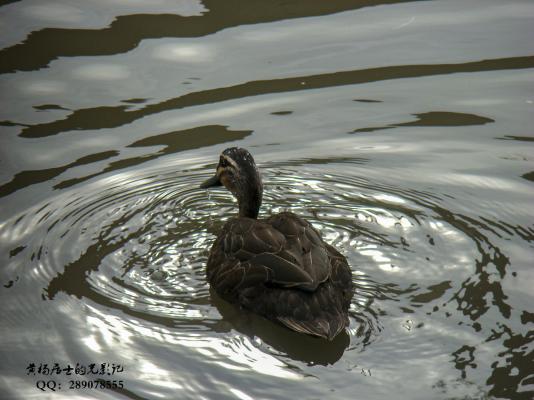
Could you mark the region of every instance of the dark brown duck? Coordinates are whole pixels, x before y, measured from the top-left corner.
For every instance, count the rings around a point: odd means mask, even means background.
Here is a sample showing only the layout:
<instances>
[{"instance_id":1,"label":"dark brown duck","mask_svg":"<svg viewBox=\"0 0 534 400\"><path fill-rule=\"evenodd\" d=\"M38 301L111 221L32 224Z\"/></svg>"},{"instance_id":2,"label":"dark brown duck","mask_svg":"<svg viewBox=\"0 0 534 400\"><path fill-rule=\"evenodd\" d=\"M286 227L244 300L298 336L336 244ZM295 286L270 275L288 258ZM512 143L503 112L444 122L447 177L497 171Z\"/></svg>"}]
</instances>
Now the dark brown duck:
<instances>
[{"instance_id":1,"label":"dark brown duck","mask_svg":"<svg viewBox=\"0 0 534 400\"><path fill-rule=\"evenodd\" d=\"M348 325L348 310L353 293L352 275L346 259L333 247L323 241L319 232L307 221L292 213L282 212L263 220L257 219L262 200L263 187L260 175L253 158L246 149L233 147L222 151L215 175L202 184L202 188L224 185L237 199L239 206L239 215L226 222L211 249L207 265L207 277L210 284L221 297L230 302L238 304L273 321L280 323L293 330L331 340Z\"/></svg>"}]
</instances>

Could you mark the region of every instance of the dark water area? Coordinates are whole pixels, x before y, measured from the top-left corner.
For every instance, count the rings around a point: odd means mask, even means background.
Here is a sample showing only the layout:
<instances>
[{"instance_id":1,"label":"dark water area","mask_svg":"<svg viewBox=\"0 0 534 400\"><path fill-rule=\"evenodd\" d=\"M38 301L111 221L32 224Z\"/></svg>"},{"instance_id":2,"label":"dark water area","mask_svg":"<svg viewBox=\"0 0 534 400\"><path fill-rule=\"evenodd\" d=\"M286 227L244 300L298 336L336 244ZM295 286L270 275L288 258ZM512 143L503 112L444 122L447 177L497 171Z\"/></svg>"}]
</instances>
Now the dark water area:
<instances>
[{"instance_id":1,"label":"dark water area","mask_svg":"<svg viewBox=\"0 0 534 400\"><path fill-rule=\"evenodd\" d=\"M22 0L0 2L0 361L1 399L244 399L533 399L534 393L534 2L525 0L499 1L219 1L53 1ZM246 147L253 154L265 180L261 218L286 209L307 218L349 260L356 289L350 309L350 328L331 342L297 334L224 302L208 287L205 267L210 247L225 221L236 213L236 203L227 191L199 189L199 184L213 173L220 151L229 146ZM108 366L104 374L88 372L91 364ZM92 388L74 382L96 382Z\"/></svg>"}]
</instances>

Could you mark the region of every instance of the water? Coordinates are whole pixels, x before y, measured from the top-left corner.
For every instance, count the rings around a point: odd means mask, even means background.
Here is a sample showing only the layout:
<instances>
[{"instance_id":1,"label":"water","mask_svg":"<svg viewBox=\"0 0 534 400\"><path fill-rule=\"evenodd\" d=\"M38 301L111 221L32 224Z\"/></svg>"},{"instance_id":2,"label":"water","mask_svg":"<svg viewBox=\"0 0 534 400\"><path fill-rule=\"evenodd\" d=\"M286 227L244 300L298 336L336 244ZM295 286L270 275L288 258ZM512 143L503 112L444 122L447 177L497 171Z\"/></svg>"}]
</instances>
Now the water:
<instances>
[{"instance_id":1,"label":"water","mask_svg":"<svg viewBox=\"0 0 534 400\"><path fill-rule=\"evenodd\" d=\"M1 379L3 399L82 398L284 399L288 398L385 399L529 399L534 396L533 215L534 4L530 1L429 1L245 2L185 1L131 2L2 1L0 9L0 113ZM234 199L225 190L204 191L197 186L213 172L220 150L237 145L250 149L261 169L266 189L261 216L288 209L309 219L350 262L356 287L348 332L330 343L296 334L228 305L209 290L204 271L209 249L224 221L236 212ZM123 370L110 375L27 375L29 363L58 365L120 364ZM123 388L69 388L69 380L123 380ZM39 389L40 381L62 384Z\"/></svg>"}]
</instances>

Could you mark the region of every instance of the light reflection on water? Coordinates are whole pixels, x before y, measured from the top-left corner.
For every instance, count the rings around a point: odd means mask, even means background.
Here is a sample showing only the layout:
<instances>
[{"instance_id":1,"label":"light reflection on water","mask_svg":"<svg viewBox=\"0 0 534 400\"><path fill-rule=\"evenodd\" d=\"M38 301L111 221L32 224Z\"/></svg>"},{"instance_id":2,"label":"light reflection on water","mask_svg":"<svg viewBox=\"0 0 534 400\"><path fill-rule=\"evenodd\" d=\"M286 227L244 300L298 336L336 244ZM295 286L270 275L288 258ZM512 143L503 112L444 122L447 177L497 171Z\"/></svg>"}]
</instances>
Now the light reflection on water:
<instances>
[{"instance_id":1,"label":"light reflection on water","mask_svg":"<svg viewBox=\"0 0 534 400\"><path fill-rule=\"evenodd\" d=\"M212 168L182 174L172 171L146 171L144 176L125 176L112 187L98 181L54 199L4 223L2 231L13 247L29 238L40 240L40 254L33 255L34 273L25 276L41 285L44 299L71 303L62 292L94 304L85 306L85 334L79 339L86 347L85 356L112 354L123 358L125 349L138 346L138 338L156 342L172 355L175 348L191 349L209 363L231 371L252 372L282 379L302 379L310 373L292 363L300 358L311 365L336 363L344 352L357 354L378 343L405 347L412 358L411 341L405 344L396 335L425 327L425 335L448 336L451 341L472 340L473 333L455 332L433 319L427 329L424 315L418 315L415 310L425 303L435 303L434 312L441 307L436 303L453 289L450 282L472 274L472 260L487 257L472 245L472 232L450 224L451 215L435 215L435 204L415 191L380 185L379 189L364 179L329 173L318 181L315 167L307 168L304 164L299 167L264 167L265 188L264 213L290 210L306 217L321 231L325 239L346 254L352 267L357 290L350 310L351 320L347 343L337 343L334 358L296 352L287 363L284 353L296 343L295 333L283 332L286 338L261 337L272 328L269 323L220 303L208 290L204 275L207 250L223 220L234 214L234 200L224 191L206 193L197 186ZM138 378L158 388L149 390L153 394L185 388L181 382L173 380L171 372L157 367L145 354L135 369ZM417 357L441 357L441 351L430 343L417 346ZM448 283L434 295L431 283L437 279ZM465 289L453 296L459 299L468 298ZM462 248L447 255L441 252L448 248ZM70 245L73 235L77 243L75 253ZM29 256L25 248L15 259ZM384 336L385 329L393 340L390 344ZM468 303L464 299L458 306L467 309ZM433 265L430 259L439 259L439 265ZM399 350L381 349L397 354ZM335 163L322 168L334 169ZM151 321L148 327L139 321ZM118 345L121 349L119 353L112 349ZM416 314L408 319L405 312ZM309 202L297 201L304 196Z\"/></svg>"},{"instance_id":2,"label":"light reflection on water","mask_svg":"<svg viewBox=\"0 0 534 400\"><path fill-rule=\"evenodd\" d=\"M56 393L57 398L92 395L96 398L214 398L220 399L354 398L355 392L367 399L488 398L528 399L532 397L532 254L534 231L531 202L534 165L531 151L533 53L532 4L527 1L422 2L386 1L292 2L277 7L259 1L233 3L184 1L132 2L39 2L23 0L0 6L0 23L7 28L0 41L1 149L0 188L0 288L2 296L2 364L0 377L7 399L41 398L33 377L24 375L29 362L67 363L114 362L124 364L125 390ZM206 284L205 265L211 244L225 220L235 214L235 202L227 191L203 191L197 185L213 172L219 150L236 144L250 149L263 171L265 194L261 217L289 209L306 218L350 261L356 290L350 309L350 329L331 343L297 334L223 302Z\"/></svg>"}]
</instances>

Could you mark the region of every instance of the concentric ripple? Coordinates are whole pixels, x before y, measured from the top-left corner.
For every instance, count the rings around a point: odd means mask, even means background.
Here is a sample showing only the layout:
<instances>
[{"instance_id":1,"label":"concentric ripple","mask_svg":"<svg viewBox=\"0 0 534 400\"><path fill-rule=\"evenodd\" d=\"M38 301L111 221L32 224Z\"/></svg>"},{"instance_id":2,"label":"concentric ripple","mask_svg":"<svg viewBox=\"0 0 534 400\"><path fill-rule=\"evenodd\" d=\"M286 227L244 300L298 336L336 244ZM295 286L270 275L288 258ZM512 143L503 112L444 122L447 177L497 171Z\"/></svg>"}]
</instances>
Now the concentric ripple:
<instances>
[{"instance_id":1,"label":"concentric ripple","mask_svg":"<svg viewBox=\"0 0 534 400\"><path fill-rule=\"evenodd\" d=\"M288 210L307 218L322 234L324 239L342 252L348 259L352 269L356 289L351 310L351 348L364 348L381 335L384 328L380 315L387 313L400 315L409 310L405 296L414 296L435 282L443 267L456 273L468 276L473 258L477 258L478 250L472 244L469 234L450 224L436 209L440 199L429 193L398 188L369 181L363 178L336 174L324 174L311 166L297 169L281 168L267 172L268 187L265 191L264 207L268 209L267 214ZM399 303L398 308L385 310L376 301L386 299ZM417 278L417 284L402 285L399 274ZM468 253L451 250L458 247L470 249ZM434 259L440 259L440 264L435 264Z\"/></svg>"},{"instance_id":2,"label":"concentric ripple","mask_svg":"<svg viewBox=\"0 0 534 400\"><path fill-rule=\"evenodd\" d=\"M243 322L229 317L210 291L204 275L209 248L224 221L236 214L235 199L223 189L204 190L199 188L200 182L214 172L212 167L181 172L162 170L140 176L116 176L94 182L82 188L65 192L4 224L2 235L11 241L10 273L15 276L19 267L32 265L31 279L40 283L44 300L53 300L61 293L90 300L103 306L118 309L129 315L162 325L193 331L203 330L228 331L219 322L229 319L233 329L242 330ZM459 223L460 219L439 206L442 200L428 193L392 187L355 176L322 173L313 165L273 165L262 168L265 185L263 206L260 217L286 210L294 212L310 220L327 241L345 254L352 269L356 290L350 312L349 349L361 351L379 337L390 334L382 316L400 317L427 303L443 301L440 297L451 288L447 274L467 280L472 272L472 260L483 257L493 246L479 233L480 242L473 242L473 226ZM258 348L278 356L284 353L262 343ZM454 301L454 296L441 305L433 307L434 312ZM254 336L263 334L244 328L247 334ZM249 317L237 313L247 326ZM340 344L339 358L347 344ZM400 276L410 276L408 282Z\"/></svg>"}]
</instances>

